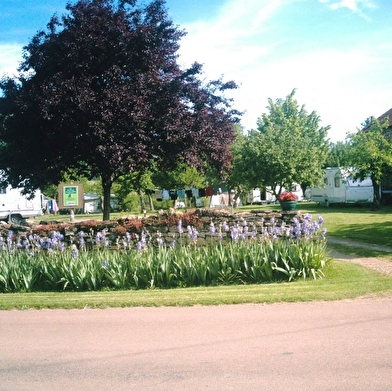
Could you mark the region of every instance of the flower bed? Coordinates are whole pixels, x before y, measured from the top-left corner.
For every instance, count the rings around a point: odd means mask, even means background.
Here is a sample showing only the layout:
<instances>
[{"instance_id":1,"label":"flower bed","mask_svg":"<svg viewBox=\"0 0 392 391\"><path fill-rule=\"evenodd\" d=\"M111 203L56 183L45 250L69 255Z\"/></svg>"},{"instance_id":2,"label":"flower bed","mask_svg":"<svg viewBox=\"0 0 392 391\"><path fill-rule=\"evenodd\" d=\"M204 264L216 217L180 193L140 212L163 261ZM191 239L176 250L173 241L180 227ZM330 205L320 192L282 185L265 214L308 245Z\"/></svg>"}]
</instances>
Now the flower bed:
<instances>
[{"instance_id":1,"label":"flower bed","mask_svg":"<svg viewBox=\"0 0 392 391\"><path fill-rule=\"evenodd\" d=\"M75 226L66 226L63 233L55 230L44 236L48 231L43 230L22 234L8 231L7 236L0 241L2 256L0 264L0 292L12 292L42 290L98 290L103 288L118 289L165 288L235 283L239 284L257 283L271 281L292 281L302 277L321 278L326 259L325 229L321 229L323 221L320 215L315 222L310 215L293 218L290 225L272 216L268 221L264 217L250 223L241 216L237 218L237 222L228 224L229 216L224 214L219 222L215 223L211 218L198 220L192 217L196 225L184 225L184 215L172 217L164 236L157 228L160 219L139 225L132 223L102 225L85 224L75 233ZM208 232L204 232L206 245L199 245L200 230L206 225L208 220ZM116 234L113 243L113 234L120 226L135 231ZM71 230L73 234L66 243L64 233ZM149 225L154 227L153 234L145 228Z\"/></svg>"}]
</instances>

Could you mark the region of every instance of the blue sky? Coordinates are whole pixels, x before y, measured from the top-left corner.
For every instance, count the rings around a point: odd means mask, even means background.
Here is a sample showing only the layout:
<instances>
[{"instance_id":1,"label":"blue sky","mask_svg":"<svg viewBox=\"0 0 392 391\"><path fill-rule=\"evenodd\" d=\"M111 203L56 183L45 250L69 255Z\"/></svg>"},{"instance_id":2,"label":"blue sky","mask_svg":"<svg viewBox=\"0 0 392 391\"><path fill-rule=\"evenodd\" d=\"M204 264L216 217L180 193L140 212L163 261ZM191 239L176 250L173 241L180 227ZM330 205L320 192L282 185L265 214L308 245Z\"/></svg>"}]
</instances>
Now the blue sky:
<instances>
[{"instance_id":1,"label":"blue sky","mask_svg":"<svg viewBox=\"0 0 392 391\"><path fill-rule=\"evenodd\" d=\"M285 98L295 87L298 102L305 105L308 112L315 110L320 117L323 126L331 125L329 136L332 141L344 140L347 132L355 132L367 117L380 115L392 108L392 2L387 0L167 0L166 5L171 19L188 33L181 41L180 63L185 67L196 61L204 64L205 77L210 80L223 76L225 80L234 80L241 86L232 95L239 110L246 111L241 122L246 130L257 128L257 119L266 111L269 99ZM0 0L0 73L13 74L21 58L21 48L28 43L37 30L44 29L51 16L56 12L62 14L67 0Z\"/></svg>"}]
</instances>

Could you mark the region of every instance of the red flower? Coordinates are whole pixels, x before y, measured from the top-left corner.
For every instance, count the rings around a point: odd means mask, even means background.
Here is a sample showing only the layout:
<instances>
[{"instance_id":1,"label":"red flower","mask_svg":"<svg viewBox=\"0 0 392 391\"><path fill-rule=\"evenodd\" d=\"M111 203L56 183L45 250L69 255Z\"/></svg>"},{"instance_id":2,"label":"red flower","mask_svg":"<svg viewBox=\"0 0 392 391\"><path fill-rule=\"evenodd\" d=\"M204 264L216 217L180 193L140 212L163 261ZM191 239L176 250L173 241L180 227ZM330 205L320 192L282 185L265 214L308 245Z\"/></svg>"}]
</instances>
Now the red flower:
<instances>
[{"instance_id":1,"label":"red flower","mask_svg":"<svg viewBox=\"0 0 392 391\"><path fill-rule=\"evenodd\" d=\"M284 201L282 202L289 201L296 201L297 197L296 196L293 192L283 192L278 198L279 201Z\"/></svg>"}]
</instances>

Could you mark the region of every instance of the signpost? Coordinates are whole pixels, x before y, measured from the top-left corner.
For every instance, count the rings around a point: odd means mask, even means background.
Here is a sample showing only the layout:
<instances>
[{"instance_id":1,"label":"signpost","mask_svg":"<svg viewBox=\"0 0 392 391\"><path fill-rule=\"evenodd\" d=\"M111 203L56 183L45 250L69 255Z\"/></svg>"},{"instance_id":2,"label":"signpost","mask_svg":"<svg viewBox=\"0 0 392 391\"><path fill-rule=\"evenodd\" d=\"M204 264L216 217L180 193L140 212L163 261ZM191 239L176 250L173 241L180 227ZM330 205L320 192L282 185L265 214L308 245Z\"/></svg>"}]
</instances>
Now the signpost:
<instances>
[{"instance_id":1,"label":"signpost","mask_svg":"<svg viewBox=\"0 0 392 391\"><path fill-rule=\"evenodd\" d=\"M59 208L66 208L71 209L71 216L70 220L73 221L74 217L75 209L83 209L83 184L59 184Z\"/></svg>"}]
</instances>

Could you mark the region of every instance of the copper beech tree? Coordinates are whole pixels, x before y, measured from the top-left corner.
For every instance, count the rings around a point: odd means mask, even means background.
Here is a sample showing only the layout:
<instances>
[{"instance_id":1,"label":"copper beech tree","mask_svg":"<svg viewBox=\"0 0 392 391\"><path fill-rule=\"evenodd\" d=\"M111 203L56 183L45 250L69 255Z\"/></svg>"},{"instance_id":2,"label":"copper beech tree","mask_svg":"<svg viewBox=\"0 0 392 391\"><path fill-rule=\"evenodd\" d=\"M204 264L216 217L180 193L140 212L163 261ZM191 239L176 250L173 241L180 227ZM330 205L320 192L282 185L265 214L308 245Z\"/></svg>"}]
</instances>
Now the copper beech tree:
<instances>
[{"instance_id":1,"label":"copper beech tree","mask_svg":"<svg viewBox=\"0 0 392 391\"><path fill-rule=\"evenodd\" d=\"M3 78L1 84L3 93L0 99L0 167L3 181L14 186L23 186L26 193L50 183L59 183L66 171L91 178L101 176L103 185L104 203L104 221L110 218L110 192L114 180L124 174L148 169L153 162L161 168L174 166L179 159L200 169L208 163L223 175L229 166L231 157L229 147L233 139L233 123L238 122L240 113L232 108L232 101L225 96L225 91L237 87L234 82L212 81L206 83L201 80L202 66L196 62L188 69L181 69L178 63L179 40L186 34L169 20L164 1L156 0L147 5L139 5L137 0L81 0L74 4L68 3L65 15L52 17L45 31L39 31L24 49L23 59L17 79Z\"/></svg>"}]
</instances>

